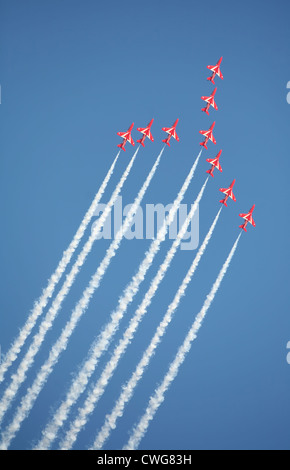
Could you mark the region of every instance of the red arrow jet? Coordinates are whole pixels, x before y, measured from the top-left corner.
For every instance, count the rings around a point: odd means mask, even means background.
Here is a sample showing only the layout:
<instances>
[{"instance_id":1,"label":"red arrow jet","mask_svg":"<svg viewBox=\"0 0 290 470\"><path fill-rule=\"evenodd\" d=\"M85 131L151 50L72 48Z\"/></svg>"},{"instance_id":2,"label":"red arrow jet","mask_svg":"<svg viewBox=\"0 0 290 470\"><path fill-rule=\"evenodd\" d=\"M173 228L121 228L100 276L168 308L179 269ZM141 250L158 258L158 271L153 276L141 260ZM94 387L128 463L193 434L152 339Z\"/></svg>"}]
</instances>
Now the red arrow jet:
<instances>
[{"instance_id":1,"label":"red arrow jet","mask_svg":"<svg viewBox=\"0 0 290 470\"><path fill-rule=\"evenodd\" d=\"M150 130L154 119L152 119L146 128L137 128L137 131L141 132L143 135L143 137L136 142L140 143L144 148L145 146L144 142L146 138L147 136L153 143L154 139L152 135Z\"/></svg>"},{"instance_id":2,"label":"red arrow jet","mask_svg":"<svg viewBox=\"0 0 290 470\"><path fill-rule=\"evenodd\" d=\"M206 67L213 72L212 76L207 78L207 80L211 81L214 85L215 84L214 79L216 75L220 77L222 79L224 78L221 72L220 67L223 57L221 57L218 62L215 66L212 66L210 65Z\"/></svg>"},{"instance_id":3,"label":"red arrow jet","mask_svg":"<svg viewBox=\"0 0 290 470\"><path fill-rule=\"evenodd\" d=\"M221 172L223 171L221 166L219 162L220 157L222 152L222 150L220 150L220 151L214 159L207 159L206 161L212 165L211 169L206 171L209 174L213 177L214 177L214 175L213 173L215 168L216 168Z\"/></svg>"},{"instance_id":4,"label":"red arrow jet","mask_svg":"<svg viewBox=\"0 0 290 470\"><path fill-rule=\"evenodd\" d=\"M128 141L130 144L134 146L135 144L131 136L132 128L133 130L134 123L132 123L128 130L129 131L123 132L119 132L116 134L124 139L122 143L117 146L119 147L125 151L126 151L125 146L126 142Z\"/></svg>"},{"instance_id":5,"label":"red arrow jet","mask_svg":"<svg viewBox=\"0 0 290 470\"><path fill-rule=\"evenodd\" d=\"M180 140L177 134L175 129L176 129L177 124L179 120L180 119L177 119L171 128L163 128L161 129L169 134L167 138L161 141L164 142L169 146L170 146L169 140L170 142L171 137L173 137L178 141Z\"/></svg>"},{"instance_id":6,"label":"red arrow jet","mask_svg":"<svg viewBox=\"0 0 290 470\"><path fill-rule=\"evenodd\" d=\"M205 136L205 141L201 143L199 144L207 149L208 148L206 144L210 139L215 145L216 143L216 141L213 135L213 132L212 132L215 126L215 121L210 128L209 130L205 131L199 131L200 133L201 134Z\"/></svg>"},{"instance_id":7,"label":"red arrow jet","mask_svg":"<svg viewBox=\"0 0 290 470\"><path fill-rule=\"evenodd\" d=\"M256 224L254 220L253 219L252 214L255 208L255 205L253 205L249 212L250 213L244 214L239 214L239 216L246 220L245 221L244 224L240 225L239 228L241 228L246 232L247 232L246 227L248 223L249 223L253 225L253 227L256 227Z\"/></svg>"},{"instance_id":8,"label":"red arrow jet","mask_svg":"<svg viewBox=\"0 0 290 470\"><path fill-rule=\"evenodd\" d=\"M230 187L226 189L222 188L219 190L226 195L224 199L219 202L222 203L227 207L227 201L229 197L235 202L236 202L236 197L234 195L232 190L236 180L234 180L230 186Z\"/></svg>"},{"instance_id":9,"label":"red arrow jet","mask_svg":"<svg viewBox=\"0 0 290 470\"><path fill-rule=\"evenodd\" d=\"M202 96L201 99L204 100L207 104L208 105L204 108L201 109L203 110L201 111L206 112L207 115L209 115L209 109L211 105L215 110L218 110L218 108L215 102L214 97L216 93L217 89L216 87L210 97Z\"/></svg>"}]
</instances>

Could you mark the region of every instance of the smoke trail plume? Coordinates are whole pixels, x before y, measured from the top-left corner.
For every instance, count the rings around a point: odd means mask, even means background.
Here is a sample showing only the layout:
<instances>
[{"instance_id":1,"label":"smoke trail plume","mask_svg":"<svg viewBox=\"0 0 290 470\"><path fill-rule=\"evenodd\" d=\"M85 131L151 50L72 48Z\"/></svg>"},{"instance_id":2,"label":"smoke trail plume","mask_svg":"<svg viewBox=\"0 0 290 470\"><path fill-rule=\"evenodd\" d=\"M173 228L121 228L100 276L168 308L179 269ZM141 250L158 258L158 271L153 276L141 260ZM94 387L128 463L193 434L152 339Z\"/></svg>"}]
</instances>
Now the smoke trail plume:
<instances>
[{"instance_id":1,"label":"smoke trail plume","mask_svg":"<svg viewBox=\"0 0 290 470\"><path fill-rule=\"evenodd\" d=\"M16 372L12 377L11 383L6 389L0 403L0 425L6 412L9 408L18 391L19 387L25 380L28 369L32 366L34 359L42 344L48 331L51 327L61 307L62 303L67 295L75 279L87 256L91 250L94 242L111 210L130 172L140 147L139 146L129 163L113 193L110 200L101 216L98 220L89 238L78 257L58 294L52 304L33 339L31 344L26 354L20 364Z\"/></svg>"},{"instance_id":2,"label":"smoke trail plume","mask_svg":"<svg viewBox=\"0 0 290 470\"><path fill-rule=\"evenodd\" d=\"M36 302L25 324L20 331L18 336L13 343L0 365L0 384L4 379L4 375L12 364L17 358L25 342L43 311L54 292L55 288L63 274L80 242L85 232L87 227L91 220L109 182L113 172L120 153L119 151L95 197L91 204L69 246L66 251L63 252L63 255L55 271L50 278L46 287L43 291L40 297Z\"/></svg>"},{"instance_id":3,"label":"smoke trail plume","mask_svg":"<svg viewBox=\"0 0 290 470\"><path fill-rule=\"evenodd\" d=\"M69 339L76 327L80 318L84 313L94 292L99 285L103 276L105 273L123 238L131 224L134 216L157 169L164 150L164 146L158 157L139 192L134 202L131 207L123 224L107 251L105 256L95 274L92 278L87 289L86 288L81 299L78 303L73 312L71 318L63 330L61 335L52 348L48 359L41 368L32 386L30 387L17 412L10 427L14 431L7 435L5 446L9 445L15 434L20 427L22 422L27 416L57 362L62 351L66 349Z\"/></svg>"},{"instance_id":4,"label":"smoke trail plume","mask_svg":"<svg viewBox=\"0 0 290 470\"><path fill-rule=\"evenodd\" d=\"M156 389L154 394L150 398L148 406L143 416L136 427L134 429L129 439L128 443L124 446L123 450L132 450L137 448L148 429L150 422L154 417L159 407L165 399L165 394L166 392L177 375L179 369L191 348L192 343L197 336L197 334L208 311L212 303L230 264L236 250L241 235L240 233L230 252L228 257L221 270L201 310L197 316L183 343L179 349L175 358L171 364L160 386Z\"/></svg>"},{"instance_id":5,"label":"smoke trail plume","mask_svg":"<svg viewBox=\"0 0 290 470\"><path fill-rule=\"evenodd\" d=\"M105 256L84 292L81 299L78 303L73 312L71 319L67 324L59 340L52 349L50 358L43 367L43 372L41 371L37 379L37 385L32 387L34 391L33 396L30 390L30 403L32 397L38 395L52 369L57 361L61 351L65 349L69 338L73 332L79 320L84 313L92 296L99 285L103 276L105 273L123 238L131 224L134 216L142 200L159 165L165 147L163 147L135 200L130 209L124 222L107 251ZM78 375L67 395L66 400L54 414L53 418L43 432L43 436L41 440L37 445L36 450L49 448L49 447L56 437L59 428L63 423L67 417L70 408L77 399L82 390L86 368L84 372L81 371ZM25 415L29 411L27 404L25 410ZM92 368L88 369L93 372Z\"/></svg>"},{"instance_id":6,"label":"smoke trail plume","mask_svg":"<svg viewBox=\"0 0 290 470\"><path fill-rule=\"evenodd\" d=\"M122 391L111 413L106 416L106 420L97 437L93 445L93 449L101 449L109 436L111 431L115 428L117 419L122 417L124 412L125 406L131 398L138 383L141 379L162 338L176 311L182 298L185 294L188 286L194 274L210 240L220 215L222 208L221 208L214 220L204 240L189 269L172 302L169 306L165 315L158 327L155 334L152 339L149 346L148 346L130 379L125 386L122 387Z\"/></svg>"},{"instance_id":7,"label":"smoke trail plume","mask_svg":"<svg viewBox=\"0 0 290 470\"><path fill-rule=\"evenodd\" d=\"M89 394L83 406L79 411L77 418L74 420L61 444L61 449L70 449L74 443L78 434L85 425L89 416L93 411L96 404L102 395L120 360L132 340L134 335L156 292L168 269L193 217L204 192L208 179L207 179L203 186L184 223L166 256L151 284L149 289L131 321L122 338L116 347L109 361L105 367L98 381ZM85 383L87 384L91 375L94 372L96 363L96 356L97 351L92 350L91 354L86 362L80 375L87 371L85 378ZM72 387L80 392L77 397L83 392L83 384L77 376Z\"/></svg>"},{"instance_id":8,"label":"smoke trail plume","mask_svg":"<svg viewBox=\"0 0 290 470\"><path fill-rule=\"evenodd\" d=\"M127 310L128 305L132 302L134 297L137 293L141 284L145 278L147 272L153 262L155 256L158 252L161 244L165 239L168 228L173 221L186 191L193 177L202 152L201 150L187 177L172 206L170 211L158 233L156 238L151 244L149 249L146 253L144 258L138 269L137 274L133 276L131 281L124 291L120 299L119 300L117 309L111 314L111 319L97 339L92 349L91 357L95 357L95 361L92 367L95 369L100 358L103 353L108 347L111 339L118 329L119 324ZM84 390L87 384L86 377L90 372L86 370L82 369L84 371L83 380L83 388ZM92 361L89 362L92 366Z\"/></svg>"}]
</instances>

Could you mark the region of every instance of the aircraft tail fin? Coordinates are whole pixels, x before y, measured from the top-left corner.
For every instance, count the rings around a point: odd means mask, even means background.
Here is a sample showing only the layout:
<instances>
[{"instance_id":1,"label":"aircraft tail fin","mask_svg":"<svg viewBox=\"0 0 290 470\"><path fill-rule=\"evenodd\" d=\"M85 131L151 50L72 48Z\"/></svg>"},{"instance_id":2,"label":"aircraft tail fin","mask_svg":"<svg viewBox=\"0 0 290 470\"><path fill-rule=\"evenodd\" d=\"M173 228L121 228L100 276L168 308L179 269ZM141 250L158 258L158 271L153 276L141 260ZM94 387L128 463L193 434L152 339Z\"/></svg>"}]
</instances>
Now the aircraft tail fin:
<instances>
[{"instance_id":1,"label":"aircraft tail fin","mask_svg":"<svg viewBox=\"0 0 290 470\"><path fill-rule=\"evenodd\" d=\"M167 139L163 139L165 140L162 140L162 142L166 143L170 148L170 144L168 140Z\"/></svg>"},{"instance_id":2,"label":"aircraft tail fin","mask_svg":"<svg viewBox=\"0 0 290 470\"><path fill-rule=\"evenodd\" d=\"M211 169L209 170L207 170L206 173L210 174L213 178L214 176L214 175Z\"/></svg>"},{"instance_id":3,"label":"aircraft tail fin","mask_svg":"<svg viewBox=\"0 0 290 470\"><path fill-rule=\"evenodd\" d=\"M220 203L224 204L227 208L227 204L225 199L221 199L223 200L220 200Z\"/></svg>"},{"instance_id":4,"label":"aircraft tail fin","mask_svg":"<svg viewBox=\"0 0 290 470\"><path fill-rule=\"evenodd\" d=\"M202 111L206 113L208 116L209 114L209 113L206 107L201 109L203 110Z\"/></svg>"},{"instance_id":5,"label":"aircraft tail fin","mask_svg":"<svg viewBox=\"0 0 290 470\"><path fill-rule=\"evenodd\" d=\"M126 151L125 146L124 148L123 143L119 144L116 146L122 149L122 150Z\"/></svg>"},{"instance_id":6,"label":"aircraft tail fin","mask_svg":"<svg viewBox=\"0 0 290 470\"><path fill-rule=\"evenodd\" d=\"M241 225L238 227L242 229L246 232L247 232L247 230L245 226L245 224Z\"/></svg>"},{"instance_id":7,"label":"aircraft tail fin","mask_svg":"<svg viewBox=\"0 0 290 470\"><path fill-rule=\"evenodd\" d=\"M145 145L143 141L141 140L143 139L140 139L136 141L139 143L144 147L145 147Z\"/></svg>"}]
</instances>

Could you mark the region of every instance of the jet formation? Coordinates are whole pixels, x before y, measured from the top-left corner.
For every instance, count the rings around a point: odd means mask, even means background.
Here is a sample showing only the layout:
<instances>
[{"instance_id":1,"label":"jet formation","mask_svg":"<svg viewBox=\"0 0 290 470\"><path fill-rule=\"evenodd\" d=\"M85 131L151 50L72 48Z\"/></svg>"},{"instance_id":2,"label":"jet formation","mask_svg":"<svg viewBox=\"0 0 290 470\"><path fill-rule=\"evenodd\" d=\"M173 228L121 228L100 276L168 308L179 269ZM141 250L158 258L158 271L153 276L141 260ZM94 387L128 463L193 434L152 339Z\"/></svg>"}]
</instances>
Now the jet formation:
<instances>
[{"instance_id":1,"label":"jet formation","mask_svg":"<svg viewBox=\"0 0 290 470\"><path fill-rule=\"evenodd\" d=\"M217 142L213 134L216 122L214 121L208 130L202 130L198 132L204 136L204 141L199 144L206 149L209 142L216 144ZM151 132L151 127L153 123L154 119L152 119L145 128L138 127L136 130L142 134L142 138L136 141L145 148L145 143L146 137L154 143L154 139ZM215 81L216 76L223 80L224 78L221 69L221 65L223 58L222 56L215 65L208 65L207 68L212 71L212 75L206 79L215 85L214 79ZM162 130L168 134L166 138L161 141L170 147L170 141L172 137L178 142L180 140L177 134L176 129L179 119L176 120L171 127L163 127ZM207 105L201 110L209 116L210 107L219 110L215 101L215 96L217 92L217 88L216 86L210 96L202 96L201 98ZM117 135L123 138L122 143L117 146L123 150L126 151L125 146L128 141L134 147L135 143L131 135L134 126L133 122L126 132L118 132ZM222 151L221 149L214 158L207 158L206 161L211 164L211 168L205 172L214 177L214 170L216 169L223 172L220 162ZM233 188L236 182L235 178L228 188L220 188L220 191L226 196L219 202L226 206L229 198L236 202L236 198L233 192ZM247 214L238 214L246 221L238 227L247 232L247 224L250 223L254 228L256 225L252 216L255 206L254 204Z\"/></svg>"}]
</instances>

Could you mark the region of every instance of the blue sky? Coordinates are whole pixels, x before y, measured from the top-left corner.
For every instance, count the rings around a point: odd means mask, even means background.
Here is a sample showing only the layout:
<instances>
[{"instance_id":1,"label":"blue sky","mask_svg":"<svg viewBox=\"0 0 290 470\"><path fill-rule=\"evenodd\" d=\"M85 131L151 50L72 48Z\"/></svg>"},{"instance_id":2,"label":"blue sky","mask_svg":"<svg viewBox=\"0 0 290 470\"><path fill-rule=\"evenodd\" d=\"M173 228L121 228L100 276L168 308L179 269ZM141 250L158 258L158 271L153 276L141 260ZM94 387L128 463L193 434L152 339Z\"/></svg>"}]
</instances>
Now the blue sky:
<instances>
[{"instance_id":1,"label":"blue sky","mask_svg":"<svg viewBox=\"0 0 290 470\"><path fill-rule=\"evenodd\" d=\"M141 150L122 194L125 203L132 202L161 148L162 128L180 119L177 129L180 139L167 150L143 203L169 203L173 201L199 150L199 129L207 129L214 119L217 144L204 153L184 202L192 203L205 179L206 158L213 158L221 147L223 172L210 181L200 206L200 238L204 236L218 209L220 196L218 188L228 186L235 177L237 201L224 210L213 238L170 328L118 426L107 443L107 449L118 449L124 445L131 429L141 415L156 384L160 382L207 294L238 233L239 212L245 212L255 203L256 228L243 235L229 271L195 343L141 444L142 449L289 449L290 375L286 346L290 338L289 301L289 130L290 106L287 102L287 84L290 80L289 41L290 6L285 2L228 2L162 1L141 3L126 0L122 2L2 0L0 17L1 65L0 187L2 224L0 235L1 265L1 292L0 343L5 353L68 245L115 155L120 140L116 134L134 122L133 139L138 139L136 127L143 127L154 117L152 132L156 141ZM84 358L93 339L106 322L122 291L136 270L149 244L148 240L124 241L91 305L12 446L16 449L28 449L40 436L41 430L62 398L76 368ZM149 341L190 264L195 253L181 251L177 256L136 337L123 359L103 398L77 443L76 448L86 448L92 441L139 357ZM66 302L5 422L10 421L16 405L35 375L102 257L109 242L102 240L97 242ZM210 117L201 112L201 96L210 94L213 86L206 80L208 64L214 64L223 55L223 80L216 79L218 112L211 110ZM127 325L171 243L167 239L121 327ZM105 196L106 202L133 151L127 143L127 152L122 154Z\"/></svg>"}]
</instances>

